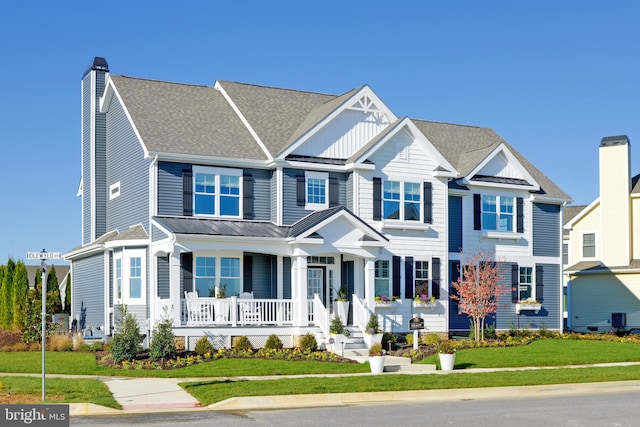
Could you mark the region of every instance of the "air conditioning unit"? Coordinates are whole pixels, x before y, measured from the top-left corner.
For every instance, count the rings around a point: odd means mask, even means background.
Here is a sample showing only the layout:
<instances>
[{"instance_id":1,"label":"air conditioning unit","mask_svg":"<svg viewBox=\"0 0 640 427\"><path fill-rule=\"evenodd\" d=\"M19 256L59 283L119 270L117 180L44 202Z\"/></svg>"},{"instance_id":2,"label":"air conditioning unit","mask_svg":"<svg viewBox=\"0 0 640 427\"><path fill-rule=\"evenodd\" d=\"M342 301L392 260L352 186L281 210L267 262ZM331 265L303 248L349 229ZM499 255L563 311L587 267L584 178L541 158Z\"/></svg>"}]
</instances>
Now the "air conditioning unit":
<instances>
[{"instance_id":1,"label":"air conditioning unit","mask_svg":"<svg viewBox=\"0 0 640 427\"><path fill-rule=\"evenodd\" d=\"M626 327L626 313L612 313L611 316L611 324L613 328L622 328Z\"/></svg>"}]
</instances>

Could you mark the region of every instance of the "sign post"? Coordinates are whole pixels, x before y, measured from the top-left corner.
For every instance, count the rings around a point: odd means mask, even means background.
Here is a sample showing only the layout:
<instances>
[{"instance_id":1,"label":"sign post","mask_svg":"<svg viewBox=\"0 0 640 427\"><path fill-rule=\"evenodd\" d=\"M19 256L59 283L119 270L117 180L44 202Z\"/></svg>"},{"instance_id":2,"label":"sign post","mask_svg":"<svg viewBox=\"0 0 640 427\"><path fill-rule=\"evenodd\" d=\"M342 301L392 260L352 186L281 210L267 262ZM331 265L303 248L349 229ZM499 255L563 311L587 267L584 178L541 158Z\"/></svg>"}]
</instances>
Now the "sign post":
<instances>
[{"instance_id":1,"label":"sign post","mask_svg":"<svg viewBox=\"0 0 640 427\"><path fill-rule=\"evenodd\" d=\"M57 252L46 252L44 249L40 252L27 252L26 257L28 259L38 259L41 261L42 299L42 305L41 318L42 322L41 329L42 368L42 401L44 401L46 397L46 376L45 372L46 346L46 297L47 293L46 272L46 259L61 259L61 253Z\"/></svg>"},{"instance_id":2,"label":"sign post","mask_svg":"<svg viewBox=\"0 0 640 427\"><path fill-rule=\"evenodd\" d=\"M413 349L417 350L419 342L418 344L419 339L418 335L418 331L424 329L424 319L420 317L416 316L409 320L410 331L411 329L413 332Z\"/></svg>"}]
</instances>

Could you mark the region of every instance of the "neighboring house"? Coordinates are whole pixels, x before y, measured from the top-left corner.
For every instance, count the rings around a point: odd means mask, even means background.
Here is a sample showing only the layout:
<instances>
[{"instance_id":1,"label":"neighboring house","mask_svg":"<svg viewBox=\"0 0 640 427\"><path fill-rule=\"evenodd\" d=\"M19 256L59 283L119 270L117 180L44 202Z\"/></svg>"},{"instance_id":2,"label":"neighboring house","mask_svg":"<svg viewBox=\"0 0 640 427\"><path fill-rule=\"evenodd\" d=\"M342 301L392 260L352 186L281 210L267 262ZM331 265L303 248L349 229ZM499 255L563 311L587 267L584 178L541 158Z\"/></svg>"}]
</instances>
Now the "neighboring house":
<instances>
[{"instance_id":1,"label":"neighboring house","mask_svg":"<svg viewBox=\"0 0 640 427\"><path fill-rule=\"evenodd\" d=\"M99 326L110 335L121 304L127 306L147 334L165 314L173 320L175 335L184 337L188 349L205 333L219 346L230 346L232 336L246 335L259 347L270 333L277 333L286 345L293 345L297 337L309 331L326 340L331 310L340 288L345 287L352 303L348 322L362 331L371 313L376 313L385 331L408 332L411 317L422 316L428 331L469 330L469 324L449 302L450 282L457 275L461 248L468 252L484 249L507 261L508 283L518 287L497 316L497 327L504 330L515 325L561 329L561 215L568 196L490 129L422 121L396 116L366 84L339 96L219 81L213 87L181 84L112 75L104 58L95 58L82 79L82 244L64 256L71 261L74 282L73 311L82 328ZM525 295L544 301L541 310L516 314L516 301ZM436 303L428 307L413 306L413 297L419 292L435 297ZM394 303L376 303L375 296L398 297ZM213 298L222 291L230 298Z\"/></svg>"},{"instance_id":2,"label":"neighboring house","mask_svg":"<svg viewBox=\"0 0 640 427\"><path fill-rule=\"evenodd\" d=\"M599 197L587 206L575 207L580 210L565 222L567 253L565 272L568 289L568 329L579 332L640 328L640 175L630 176L630 143L625 135L602 138L599 148Z\"/></svg>"}]
</instances>

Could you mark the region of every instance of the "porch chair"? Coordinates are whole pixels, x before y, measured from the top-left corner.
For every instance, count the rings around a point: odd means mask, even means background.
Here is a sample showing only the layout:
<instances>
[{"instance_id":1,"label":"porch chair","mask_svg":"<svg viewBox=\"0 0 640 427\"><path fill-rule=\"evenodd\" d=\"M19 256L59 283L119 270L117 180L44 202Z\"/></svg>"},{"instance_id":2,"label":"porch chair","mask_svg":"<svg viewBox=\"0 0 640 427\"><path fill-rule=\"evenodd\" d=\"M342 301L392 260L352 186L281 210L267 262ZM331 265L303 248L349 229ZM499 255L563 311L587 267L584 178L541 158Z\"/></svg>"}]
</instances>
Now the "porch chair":
<instances>
[{"instance_id":1,"label":"porch chair","mask_svg":"<svg viewBox=\"0 0 640 427\"><path fill-rule=\"evenodd\" d=\"M194 324L200 324L212 321L211 320L211 312L207 306L207 305L199 301L198 294L196 291L190 292L185 291L185 301L187 309L187 324L193 325Z\"/></svg>"},{"instance_id":2,"label":"porch chair","mask_svg":"<svg viewBox=\"0 0 640 427\"><path fill-rule=\"evenodd\" d=\"M240 300L244 300L239 303L240 309L240 319L242 323L260 324L262 318L261 313L261 308L256 301L250 301L253 300L253 292L242 292L239 298Z\"/></svg>"}]
</instances>

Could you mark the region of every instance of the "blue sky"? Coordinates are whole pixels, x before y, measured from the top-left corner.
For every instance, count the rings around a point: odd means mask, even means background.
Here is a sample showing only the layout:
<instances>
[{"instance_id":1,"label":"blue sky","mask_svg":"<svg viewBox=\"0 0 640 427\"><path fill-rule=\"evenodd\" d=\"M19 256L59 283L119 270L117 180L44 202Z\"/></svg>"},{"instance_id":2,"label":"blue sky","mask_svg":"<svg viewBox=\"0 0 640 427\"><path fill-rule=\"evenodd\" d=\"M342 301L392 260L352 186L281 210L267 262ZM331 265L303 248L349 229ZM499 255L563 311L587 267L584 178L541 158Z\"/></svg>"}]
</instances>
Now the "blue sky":
<instances>
[{"instance_id":1,"label":"blue sky","mask_svg":"<svg viewBox=\"0 0 640 427\"><path fill-rule=\"evenodd\" d=\"M627 134L632 142L632 172L639 173L634 141L639 140L640 61L638 24L640 3L628 1L375 1L173 1L5 1L0 7L1 64L0 69L0 133L2 165L0 175L0 265L10 257L24 260L26 251L66 252L80 243L80 199L76 197L80 176L80 78L94 56L106 57L112 73L160 80L211 85L218 79L335 94L366 84L399 116L493 128L571 196L577 204L589 204L598 194L598 145L603 136Z\"/></svg>"}]
</instances>

